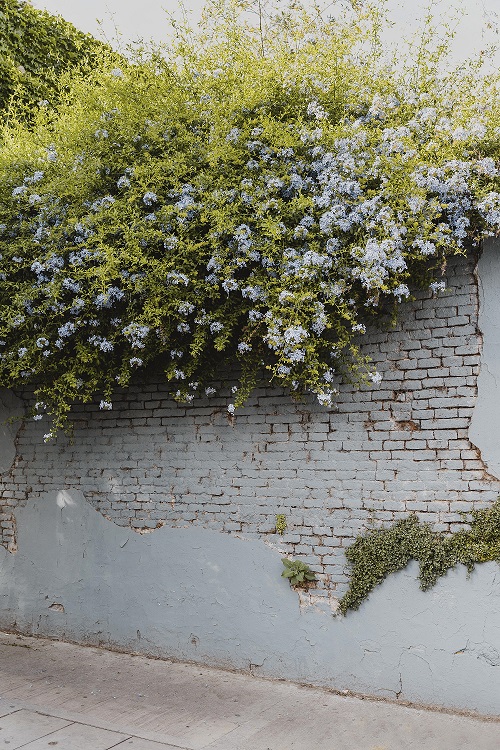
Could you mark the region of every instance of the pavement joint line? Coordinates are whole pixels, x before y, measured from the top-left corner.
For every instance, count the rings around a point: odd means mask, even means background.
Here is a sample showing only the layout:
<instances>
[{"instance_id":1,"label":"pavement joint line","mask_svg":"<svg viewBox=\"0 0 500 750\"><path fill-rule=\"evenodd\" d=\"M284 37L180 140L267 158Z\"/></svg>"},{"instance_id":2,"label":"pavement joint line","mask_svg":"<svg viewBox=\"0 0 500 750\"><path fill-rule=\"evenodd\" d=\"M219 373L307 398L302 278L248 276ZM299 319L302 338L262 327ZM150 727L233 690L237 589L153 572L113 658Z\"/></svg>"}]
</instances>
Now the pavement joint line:
<instances>
[{"instance_id":1,"label":"pavement joint line","mask_svg":"<svg viewBox=\"0 0 500 750\"><path fill-rule=\"evenodd\" d=\"M41 735L35 739L32 739L26 743L17 747L16 750L22 750L22 748L25 748L32 744L36 741L49 737L62 729L65 729L74 724L76 722L68 721L68 723L64 726ZM38 713L44 716L48 716L50 718L60 718L38 711L33 711L33 713ZM27 709L21 709L18 711L14 711L12 715L16 713L19 713L23 710L29 710Z\"/></svg>"},{"instance_id":2,"label":"pavement joint line","mask_svg":"<svg viewBox=\"0 0 500 750\"><path fill-rule=\"evenodd\" d=\"M71 724L77 724L94 728L127 735L127 739L139 739L159 744L161 749L161 743L183 750L199 750L199 747L189 743L179 744L179 739L167 734L163 740L158 740L158 735L154 733L144 732L128 727L120 727L115 724L97 720L93 717L87 718L77 712L73 713L54 709L50 709L23 701L15 702L17 708L8 715L24 710L53 718L57 718L69 722L67 726Z\"/></svg>"},{"instance_id":3,"label":"pavement joint line","mask_svg":"<svg viewBox=\"0 0 500 750\"><path fill-rule=\"evenodd\" d=\"M344 700L353 700L361 702L374 703L442 715L461 717L486 723L500 723L500 715L484 714L474 710L444 707L416 701L401 700L387 696L381 696L355 691L338 689L319 684L311 684L282 678L250 673L243 670L220 666L216 666L178 659L171 657L161 657L112 647L87 643L78 643L74 641L54 638L42 635L26 635L16 631L2 629L0 633L0 649L20 646L7 639L12 638L17 640L34 641L41 645L29 646L29 648L42 652L48 647L59 644L114 655L143 659L148 661L174 665L180 665L202 669L209 673L223 673L231 677L245 679L249 677L258 681L284 686L293 689L299 688L303 690L337 697ZM198 748L186 746L187 750L198 750ZM180 745L181 750L185 747Z\"/></svg>"},{"instance_id":4,"label":"pavement joint line","mask_svg":"<svg viewBox=\"0 0 500 750\"><path fill-rule=\"evenodd\" d=\"M4 669L0 669L0 679L8 688L10 679L19 685L16 699L8 690L0 699L0 713L7 716L22 710L59 720L77 736L101 729L115 734L104 737L108 750L120 750L144 743L153 750L236 750L279 746L301 750L375 750L373 743L380 739L380 745L396 750L406 747L418 750L467 750L474 746L483 750L500 750L499 717L490 719L454 711L426 711L424 706L413 716L416 706L389 700L360 700L360 696L340 695L337 691L258 677L185 662L144 657L132 662L127 654L115 655L112 650L93 648L94 653L84 653L78 645L52 641L47 648L38 649L39 655L18 659L19 654L6 648ZM54 677L47 691L43 682L32 689L30 675L45 666ZM136 693L143 698L142 682L150 686L153 679L158 681L156 696L150 695L150 705L138 704ZM86 700L89 684L96 679L97 695ZM46 734L49 722L40 721L43 737L55 737L54 730ZM29 743L21 746L22 750L31 750ZM38 725L32 714L30 722ZM108 697L102 698L101 687ZM161 663L153 669L152 662ZM26 741L21 735L17 741Z\"/></svg>"}]
</instances>

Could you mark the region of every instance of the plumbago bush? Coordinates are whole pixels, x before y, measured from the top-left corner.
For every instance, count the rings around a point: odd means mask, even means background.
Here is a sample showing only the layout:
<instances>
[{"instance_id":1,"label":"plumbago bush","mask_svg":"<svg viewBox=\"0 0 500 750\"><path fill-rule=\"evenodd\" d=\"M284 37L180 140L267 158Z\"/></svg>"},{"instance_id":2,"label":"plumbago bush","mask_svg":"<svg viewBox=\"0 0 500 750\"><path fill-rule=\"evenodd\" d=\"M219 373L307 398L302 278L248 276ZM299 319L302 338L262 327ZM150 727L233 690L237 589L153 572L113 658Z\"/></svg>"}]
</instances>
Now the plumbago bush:
<instances>
[{"instance_id":1,"label":"plumbago bush","mask_svg":"<svg viewBox=\"0 0 500 750\"><path fill-rule=\"evenodd\" d=\"M350 11L332 21L301 11L284 12L253 29L238 4L225 2L211 6L204 29L195 35L180 28L176 42L168 52L112 68L105 63L88 78L66 80L67 97L56 114L41 110L30 132L19 123L4 129L0 156L0 385L15 388L33 385L37 396L33 418L50 417L47 440L65 423L72 403L98 400L102 409L112 409L113 394L133 377L161 367L176 399L189 402L201 390L210 395L225 372L236 372L229 413L244 402L261 373L296 396L309 391L327 408L334 404L339 377L360 383L380 379L359 348L367 323L391 312L416 283L440 291L446 257L500 230L498 78L481 76L478 64L447 70L445 49L425 33L404 59L391 63L380 44L380 11Z\"/></svg>"}]
</instances>

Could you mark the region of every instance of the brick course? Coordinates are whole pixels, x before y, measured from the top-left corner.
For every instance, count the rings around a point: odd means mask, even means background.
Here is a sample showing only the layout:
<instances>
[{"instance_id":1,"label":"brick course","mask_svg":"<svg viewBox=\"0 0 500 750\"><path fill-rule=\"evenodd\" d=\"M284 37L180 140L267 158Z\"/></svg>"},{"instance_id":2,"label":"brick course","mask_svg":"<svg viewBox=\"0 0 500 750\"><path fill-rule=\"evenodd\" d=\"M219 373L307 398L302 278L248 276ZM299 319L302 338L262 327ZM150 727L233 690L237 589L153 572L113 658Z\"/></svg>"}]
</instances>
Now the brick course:
<instances>
[{"instance_id":1,"label":"brick course","mask_svg":"<svg viewBox=\"0 0 500 750\"><path fill-rule=\"evenodd\" d=\"M97 511L113 522L145 533L164 525L179 526L194 524L228 533L257 538L309 563L321 576L321 590L339 593L346 583L344 549L364 530L414 512L443 531L455 530L463 521L460 512L491 503L500 493L500 481L488 474L479 452L467 437L476 397L482 340L477 327L477 286L471 259L460 258L452 260L446 274L450 291L435 298L423 291L402 307L398 326L390 331L374 330L363 337L363 350L372 357L384 378L378 386L357 389L342 384L337 409L329 411L313 403L294 404L284 392L263 388L256 391L246 407L229 420L226 410L227 398L203 399L184 407L170 401L163 383L149 382L116 400L112 412L100 412L95 404L76 410L73 440L61 435L53 444L43 444L44 422L27 423L18 434L18 456L9 473L0 477L0 540L11 552L16 550L13 510L17 504L35 501L46 492L80 490ZM288 527L283 537L275 534L275 515L285 513Z\"/></svg>"}]
</instances>

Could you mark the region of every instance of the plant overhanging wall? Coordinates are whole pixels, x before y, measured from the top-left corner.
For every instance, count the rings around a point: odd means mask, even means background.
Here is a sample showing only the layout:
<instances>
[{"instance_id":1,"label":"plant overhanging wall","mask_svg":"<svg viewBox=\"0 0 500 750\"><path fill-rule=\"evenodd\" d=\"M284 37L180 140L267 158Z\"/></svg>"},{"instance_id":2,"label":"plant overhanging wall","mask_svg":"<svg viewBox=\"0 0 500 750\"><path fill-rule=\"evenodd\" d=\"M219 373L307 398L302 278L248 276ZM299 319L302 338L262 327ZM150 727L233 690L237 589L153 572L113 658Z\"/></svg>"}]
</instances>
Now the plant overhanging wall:
<instances>
[{"instance_id":1,"label":"plant overhanging wall","mask_svg":"<svg viewBox=\"0 0 500 750\"><path fill-rule=\"evenodd\" d=\"M231 384L230 414L245 401L262 369L270 382L288 388L295 396L309 391L327 408L334 404L339 377L359 383L380 379L358 347L368 322L392 311L416 283L440 292L446 257L500 230L499 159L500 132L498 76L485 76L474 61L455 70L447 67L445 48L426 27L420 40L393 61L381 42L382 13L376 8L345 12L332 20L295 8L266 15L254 29L240 3L227 1L210 4L204 27L196 34L180 26L171 48L113 66L106 61L89 76L68 75L62 80L63 102L55 109L40 107L30 128L12 112L2 130L0 150L0 385L15 388L34 383L38 395L32 418L48 420L47 440L65 423L71 404L97 399L102 409L112 409L115 389L126 387L133 376L161 367L176 399L189 402L198 393L214 394L214 382L237 360L241 376Z\"/></svg>"}]
</instances>

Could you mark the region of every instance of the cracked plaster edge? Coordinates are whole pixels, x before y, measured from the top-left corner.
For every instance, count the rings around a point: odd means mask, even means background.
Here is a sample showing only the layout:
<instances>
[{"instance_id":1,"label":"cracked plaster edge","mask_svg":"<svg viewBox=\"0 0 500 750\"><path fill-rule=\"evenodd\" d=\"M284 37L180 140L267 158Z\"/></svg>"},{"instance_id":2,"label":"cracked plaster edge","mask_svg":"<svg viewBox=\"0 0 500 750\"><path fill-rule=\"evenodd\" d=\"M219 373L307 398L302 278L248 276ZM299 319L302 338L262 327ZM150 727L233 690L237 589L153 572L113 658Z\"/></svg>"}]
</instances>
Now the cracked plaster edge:
<instances>
[{"instance_id":1,"label":"cracked plaster edge","mask_svg":"<svg viewBox=\"0 0 500 750\"><path fill-rule=\"evenodd\" d=\"M18 552L17 535L17 519L14 511L19 502L27 502L31 487L26 487L24 499L20 501L17 497L14 506L5 505L5 501L9 501L9 496L4 494L1 487L2 481L6 478L13 480L14 472L17 467L22 460L22 456L19 451L19 446L21 437L26 425L24 412L26 407L25 401L14 393L11 389L1 389L9 394L13 402L17 401L17 406L23 413L18 415L10 414L1 423L5 425L11 419L19 422L19 425L13 436L13 443L14 455L11 465L6 469L0 472L0 514L6 517L3 519L10 524L12 535L8 535L6 539L3 538L4 534L0 528L0 546L3 546L9 553L14 554ZM0 393L0 405L6 406L2 399Z\"/></svg>"},{"instance_id":2,"label":"cracked plaster edge","mask_svg":"<svg viewBox=\"0 0 500 750\"><path fill-rule=\"evenodd\" d=\"M474 281L475 295L475 313L476 329L475 333L479 343L479 368L474 389L475 393L475 401L472 413L467 430L467 439L472 449L476 451L478 459L482 463L484 480L494 483L498 483L500 479L488 465L487 460L483 457L481 446L478 444L479 432L475 438L476 442L471 438L471 431L474 432L477 427L476 423L477 417L477 408L481 397L480 393L481 375L482 370L486 370L492 374L484 357L485 341L485 334L481 327L485 304L484 284L480 274L480 263L485 251L485 244L483 240L475 251L473 256L472 277ZM500 240L496 239L496 243L500 244Z\"/></svg>"},{"instance_id":3,"label":"cracked plaster edge","mask_svg":"<svg viewBox=\"0 0 500 750\"><path fill-rule=\"evenodd\" d=\"M492 472L482 454L481 448L471 438L471 429L473 425L474 415L479 399L479 382L481 371L485 365L483 356L484 350L485 336L481 326L481 301L484 297L482 280L479 273L479 264L484 251L483 243L481 243L472 256L471 272L474 284L474 291L475 335L478 343L479 357L479 368L474 388L474 395L475 401L473 409L467 429L467 439L472 450L476 451L477 459L481 462L484 480L496 483L500 481L500 477L497 476Z\"/></svg>"}]
</instances>

